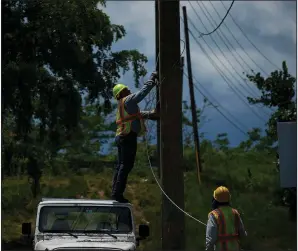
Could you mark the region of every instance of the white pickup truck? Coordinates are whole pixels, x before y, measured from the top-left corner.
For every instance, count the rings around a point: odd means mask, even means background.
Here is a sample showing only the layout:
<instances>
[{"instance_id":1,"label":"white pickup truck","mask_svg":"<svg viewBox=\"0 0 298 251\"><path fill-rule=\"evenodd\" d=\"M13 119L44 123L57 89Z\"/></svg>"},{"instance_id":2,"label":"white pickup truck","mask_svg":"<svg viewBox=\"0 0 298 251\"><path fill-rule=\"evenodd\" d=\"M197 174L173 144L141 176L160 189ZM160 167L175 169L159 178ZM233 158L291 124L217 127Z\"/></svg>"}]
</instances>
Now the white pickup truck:
<instances>
[{"instance_id":1,"label":"white pickup truck","mask_svg":"<svg viewBox=\"0 0 298 251\"><path fill-rule=\"evenodd\" d=\"M58 199L44 198L38 205L34 236L31 235L31 223L22 223L22 234L27 236L33 239L33 249L36 251L53 251L93 250L110 251L121 251L136 250L140 240L142 240L149 236L149 225L139 225L138 237L137 238L131 204L121 203L109 200L69 199Z\"/></svg>"}]
</instances>

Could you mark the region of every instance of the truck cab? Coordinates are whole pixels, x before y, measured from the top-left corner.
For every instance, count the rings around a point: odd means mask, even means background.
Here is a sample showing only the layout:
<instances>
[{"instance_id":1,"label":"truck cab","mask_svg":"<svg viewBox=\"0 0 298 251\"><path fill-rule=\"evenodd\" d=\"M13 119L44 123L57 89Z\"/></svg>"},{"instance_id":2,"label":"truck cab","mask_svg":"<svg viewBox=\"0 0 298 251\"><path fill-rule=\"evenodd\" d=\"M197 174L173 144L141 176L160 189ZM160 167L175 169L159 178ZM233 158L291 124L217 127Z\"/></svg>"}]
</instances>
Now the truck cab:
<instances>
[{"instance_id":1,"label":"truck cab","mask_svg":"<svg viewBox=\"0 0 298 251\"><path fill-rule=\"evenodd\" d=\"M34 236L31 235L31 223L23 223L22 228L22 234L33 238L33 249L40 251L49 251L53 250L60 251L83 250L94 249L119 251L122 250L136 250L140 240L142 240L149 236L149 227L146 225L139 225L138 233L139 235L137 238L132 209L132 205L109 200L68 199L57 199L45 198L38 204Z\"/></svg>"}]
</instances>

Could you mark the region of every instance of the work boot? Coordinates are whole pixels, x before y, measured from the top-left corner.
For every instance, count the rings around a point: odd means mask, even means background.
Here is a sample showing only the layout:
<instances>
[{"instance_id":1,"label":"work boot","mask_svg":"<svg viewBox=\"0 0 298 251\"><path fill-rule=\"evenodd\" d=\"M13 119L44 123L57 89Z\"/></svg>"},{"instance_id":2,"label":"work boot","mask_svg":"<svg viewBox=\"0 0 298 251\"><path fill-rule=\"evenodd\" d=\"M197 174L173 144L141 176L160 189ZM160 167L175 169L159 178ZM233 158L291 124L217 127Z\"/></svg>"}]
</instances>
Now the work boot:
<instances>
[{"instance_id":1,"label":"work boot","mask_svg":"<svg viewBox=\"0 0 298 251\"><path fill-rule=\"evenodd\" d=\"M115 200L120 203L129 203L131 202L127 199L122 196L124 195L120 196L112 196L112 199Z\"/></svg>"},{"instance_id":2,"label":"work boot","mask_svg":"<svg viewBox=\"0 0 298 251\"><path fill-rule=\"evenodd\" d=\"M130 201L124 197L123 196L121 197L119 202L124 203L130 203Z\"/></svg>"}]
</instances>

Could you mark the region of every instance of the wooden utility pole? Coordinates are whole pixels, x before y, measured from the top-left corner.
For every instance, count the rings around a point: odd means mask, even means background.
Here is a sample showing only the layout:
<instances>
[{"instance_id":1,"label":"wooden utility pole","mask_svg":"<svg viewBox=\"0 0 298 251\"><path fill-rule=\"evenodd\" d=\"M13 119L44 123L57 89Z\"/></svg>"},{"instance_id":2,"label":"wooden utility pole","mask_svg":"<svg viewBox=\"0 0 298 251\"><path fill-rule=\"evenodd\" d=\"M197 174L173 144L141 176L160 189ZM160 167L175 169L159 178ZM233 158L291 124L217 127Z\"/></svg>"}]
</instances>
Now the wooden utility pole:
<instances>
[{"instance_id":1,"label":"wooden utility pole","mask_svg":"<svg viewBox=\"0 0 298 251\"><path fill-rule=\"evenodd\" d=\"M183 10L184 28L185 38L186 50L187 64L189 83L190 97L191 101L192 119L194 137L195 147L196 158L197 170L197 174L199 183L201 183L200 174L202 170L200 155L200 147L198 131L198 124L196 107L194 93L193 81L191 64L190 51L189 37L188 24L187 15L185 6L183 6Z\"/></svg>"},{"instance_id":2,"label":"wooden utility pole","mask_svg":"<svg viewBox=\"0 0 298 251\"><path fill-rule=\"evenodd\" d=\"M155 59L156 67L157 72L159 69L159 21L158 17L159 15L158 0L155 0L155 29L156 47L156 61ZM159 179L161 174L160 167L160 120L157 120L156 134L157 138L157 161L158 175ZM159 87L156 87L156 105L157 105L160 99L160 96Z\"/></svg>"},{"instance_id":3,"label":"wooden utility pole","mask_svg":"<svg viewBox=\"0 0 298 251\"><path fill-rule=\"evenodd\" d=\"M180 62L181 77L182 92L181 95L183 98L183 83L184 69L184 57L181 57ZM182 144L183 146L183 141Z\"/></svg>"},{"instance_id":4,"label":"wooden utility pole","mask_svg":"<svg viewBox=\"0 0 298 251\"><path fill-rule=\"evenodd\" d=\"M184 57L181 57L180 63L181 79L181 84L182 88L181 95L183 98L183 84L184 80L183 82L184 72ZM181 140L180 138L181 142L181 149L182 149L181 151L182 157L181 157L183 161L184 152L183 141L183 124L182 122L182 127ZM184 166L181 167L182 169L183 174L185 170L184 167Z\"/></svg>"},{"instance_id":5,"label":"wooden utility pole","mask_svg":"<svg viewBox=\"0 0 298 251\"><path fill-rule=\"evenodd\" d=\"M161 132L160 137L160 154L161 178L163 189L168 196L182 209L184 209L184 183L182 167L182 148L181 144L182 124L182 92L180 58L180 24L179 1L159 0L159 56L160 90L160 128ZM184 250L185 243L184 222L184 213L180 212L163 194L162 199L162 250Z\"/></svg>"}]
</instances>

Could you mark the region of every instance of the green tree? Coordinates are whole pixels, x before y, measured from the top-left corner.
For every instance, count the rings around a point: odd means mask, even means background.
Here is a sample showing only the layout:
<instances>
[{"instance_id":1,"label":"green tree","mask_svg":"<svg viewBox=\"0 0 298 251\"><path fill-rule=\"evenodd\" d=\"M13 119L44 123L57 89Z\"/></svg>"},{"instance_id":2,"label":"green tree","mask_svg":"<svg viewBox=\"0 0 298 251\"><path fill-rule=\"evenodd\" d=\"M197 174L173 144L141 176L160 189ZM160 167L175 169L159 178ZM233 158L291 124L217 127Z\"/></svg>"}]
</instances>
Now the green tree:
<instances>
[{"instance_id":1,"label":"green tree","mask_svg":"<svg viewBox=\"0 0 298 251\"><path fill-rule=\"evenodd\" d=\"M275 108L275 110L272 114L267 124L266 135L267 133L267 142L270 146L277 141L277 121L296 121L296 112L295 91L295 87L296 79L292 75L288 73L288 69L285 60L282 63L282 69L274 71L266 78L265 78L259 73L252 75L247 75L248 80L255 85L261 92L261 96L258 98L247 97L249 103L254 104L261 104L267 107L271 108Z\"/></svg>"},{"instance_id":2,"label":"green tree","mask_svg":"<svg viewBox=\"0 0 298 251\"><path fill-rule=\"evenodd\" d=\"M114 136L109 133L110 127L111 122L106 122L107 117L103 114L105 109L100 108L105 105L99 106L100 107L90 104L88 104L82 107L81 115L81 119L77 128L71 139L67 141L65 145L61 145L61 150L64 150L62 155L64 160L71 164L67 165L73 169L85 166L92 166L92 163L97 163L99 159L100 155L99 151L102 144L108 143L109 139ZM116 108L113 104L112 110Z\"/></svg>"},{"instance_id":3,"label":"green tree","mask_svg":"<svg viewBox=\"0 0 298 251\"><path fill-rule=\"evenodd\" d=\"M93 0L83 1L79 0L63 1L10 1L3 1L2 8L4 19L3 31L4 35L3 44L3 54L2 84L4 97L3 102L3 112L12 111L17 122L17 132L20 137L25 136L30 130L32 118L39 120L42 128L49 127L54 141L58 133L56 127L61 124L66 131L77 125L79 117L81 101L80 94L85 90L91 102L97 102L100 96L108 99L111 95L111 88L120 76L120 70L127 71L131 63L135 73L136 85L140 76L146 73L143 63L147 62L146 57L135 50L129 51L111 52L111 45L125 36L124 26L112 24L104 12L96 7L98 2ZM105 1L100 2L104 7Z\"/></svg>"},{"instance_id":4,"label":"green tree","mask_svg":"<svg viewBox=\"0 0 298 251\"><path fill-rule=\"evenodd\" d=\"M220 150L223 151L227 151L229 149L229 145L230 143L228 138L228 134L226 133L219 133L221 134L217 134L217 136L214 142L215 147Z\"/></svg>"},{"instance_id":5,"label":"green tree","mask_svg":"<svg viewBox=\"0 0 298 251\"><path fill-rule=\"evenodd\" d=\"M239 148L243 149L244 151L248 151L252 149L252 147L256 145L261 139L262 138L260 134L261 133L261 129L259 128L252 128L248 133L249 138L245 141L244 141L239 144Z\"/></svg>"},{"instance_id":6,"label":"green tree","mask_svg":"<svg viewBox=\"0 0 298 251\"><path fill-rule=\"evenodd\" d=\"M61 145L72 138L72 134L76 132L80 120L82 100L81 96L84 92L92 104L97 104L102 97L108 105L114 83L119 79L121 73L133 68L136 85L138 85L140 76L147 74L143 64L147 62L146 57L135 50L111 51L111 46L126 35L124 26L112 24L108 16L97 6L105 7L105 1L83 0L58 1L46 0L18 1L14 0L2 0L3 30L2 43L3 47L2 62L2 117L10 116L14 126L9 130L15 135L14 140L24 146L29 144L36 145L44 145L54 158ZM31 147L23 147L26 151L19 153L24 157L31 159L39 155L28 152ZM12 153L6 150L7 160L11 159L8 155ZM38 163L37 159L32 162Z\"/></svg>"}]
</instances>

